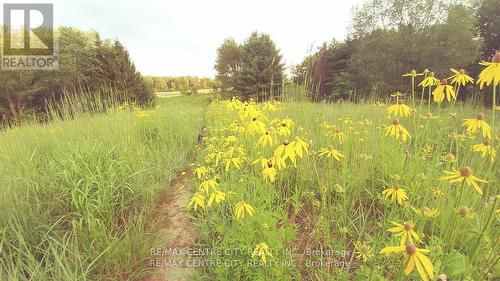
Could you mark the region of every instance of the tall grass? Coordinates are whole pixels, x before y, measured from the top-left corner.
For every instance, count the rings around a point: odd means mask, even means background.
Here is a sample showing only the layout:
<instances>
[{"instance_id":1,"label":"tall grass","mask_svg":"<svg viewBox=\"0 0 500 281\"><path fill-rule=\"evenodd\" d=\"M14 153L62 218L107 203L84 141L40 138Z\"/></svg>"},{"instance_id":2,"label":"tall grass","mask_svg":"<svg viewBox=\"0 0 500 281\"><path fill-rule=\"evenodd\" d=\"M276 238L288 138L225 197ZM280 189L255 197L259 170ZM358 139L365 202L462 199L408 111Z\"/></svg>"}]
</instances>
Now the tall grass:
<instances>
[{"instance_id":1,"label":"tall grass","mask_svg":"<svg viewBox=\"0 0 500 281\"><path fill-rule=\"evenodd\" d=\"M53 121L44 124L28 123L23 126L0 132L0 230L0 280L131 280L139 277L142 266L141 261L149 256L149 241L155 233L149 217L156 202L168 183L190 159L202 119L202 110L206 102L203 98L187 102L182 98L163 100L157 109L144 111L130 106L111 109L103 103L90 102L85 99L68 99L62 107L51 106L51 112Z\"/></svg>"}]
</instances>

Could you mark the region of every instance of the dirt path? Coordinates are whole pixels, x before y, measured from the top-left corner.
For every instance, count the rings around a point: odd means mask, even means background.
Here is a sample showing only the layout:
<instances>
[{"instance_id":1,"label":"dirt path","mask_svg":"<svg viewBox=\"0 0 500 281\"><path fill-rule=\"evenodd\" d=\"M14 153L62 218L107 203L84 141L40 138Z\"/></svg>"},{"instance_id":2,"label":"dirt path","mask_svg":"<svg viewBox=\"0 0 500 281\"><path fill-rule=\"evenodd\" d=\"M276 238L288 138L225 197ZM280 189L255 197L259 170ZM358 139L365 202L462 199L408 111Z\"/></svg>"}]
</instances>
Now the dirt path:
<instances>
[{"instance_id":1,"label":"dirt path","mask_svg":"<svg viewBox=\"0 0 500 281\"><path fill-rule=\"evenodd\" d=\"M187 281L195 273L193 269L187 266L188 257L186 251L196 242L196 237L190 222L185 212L188 201L187 195L184 189L188 180L189 174L183 173L169 186L164 196L157 205L153 218L159 219L159 226L158 236L155 240L156 244L153 245L152 254L148 263L149 272L151 272L150 276L143 279L143 281Z\"/></svg>"}]
</instances>

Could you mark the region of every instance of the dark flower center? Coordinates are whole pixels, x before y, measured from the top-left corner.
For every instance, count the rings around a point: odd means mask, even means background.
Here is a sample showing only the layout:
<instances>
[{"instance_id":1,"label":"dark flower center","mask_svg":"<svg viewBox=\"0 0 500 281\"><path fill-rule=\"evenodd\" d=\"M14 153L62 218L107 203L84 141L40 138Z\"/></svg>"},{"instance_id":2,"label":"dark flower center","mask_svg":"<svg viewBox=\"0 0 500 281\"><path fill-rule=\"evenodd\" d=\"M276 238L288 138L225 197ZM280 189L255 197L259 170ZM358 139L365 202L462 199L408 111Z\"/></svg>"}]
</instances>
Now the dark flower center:
<instances>
[{"instance_id":1,"label":"dark flower center","mask_svg":"<svg viewBox=\"0 0 500 281\"><path fill-rule=\"evenodd\" d=\"M365 253L365 254L369 252L370 248L371 247L365 244L363 244L360 249L360 252Z\"/></svg>"},{"instance_id":2,"label":"dark flower center","mask_svg":"<svg viewBox=\"0 0 500 281\"><path fill-rule=\"evenodd\" d=\"M498 51L496 51L496 54L492 57L491 62L494 63L500 63L500 52Z\"/></svg>"},{"instance_id":3,"label":"dark flower center","mask_svg":"<svg viewBox=\"0 0 500 281\"><path fill-rule=\"evenodd\" d=\"M463 177L467 177L471 176L473 172L472 168L468 167L470 166L465 166L460 169L460 175Z\"/></svg>"},{"instance_id":4,"label":"dark flower center","mask_svg":"<svg viewBox=\"0 0 500 281\"><path fill-rule=\"evenodd\" d=\"M469 208L465 206L461 206L458 210L459 215L462 217L466 217L468 214L470 210Z\"/></svg>"},{"instance_id":5,"label":"dark flower center","mask_svg":"<svg viewBox=\"0 0 500 281\"><path fill-rule=\"evenodd\" d=\"M406 231L410 231L412 228L411 224L409 223L404 223L404 227Z\"/></svg>"},{"instance_id":6,"label":"dark flower center","mask_svg":"<svg viewBox=\"0 0 500 281\"><path fill-rule=\"evenodd\" d=\"M400 123L398 119L394 119L392 123L392 124L396 126L400 125Z\"/></svg>"},{"instance_id":7,"label":"dark flower center","mask_svg":"<svg viewBox=\"0 0 500 281\"><path fill-rule=\"evenodd\" d=\"M406 247L406 253L411 256L415 254L416 252L416 246L412 244L407 244Z\"/></svg>"}]
</instances>

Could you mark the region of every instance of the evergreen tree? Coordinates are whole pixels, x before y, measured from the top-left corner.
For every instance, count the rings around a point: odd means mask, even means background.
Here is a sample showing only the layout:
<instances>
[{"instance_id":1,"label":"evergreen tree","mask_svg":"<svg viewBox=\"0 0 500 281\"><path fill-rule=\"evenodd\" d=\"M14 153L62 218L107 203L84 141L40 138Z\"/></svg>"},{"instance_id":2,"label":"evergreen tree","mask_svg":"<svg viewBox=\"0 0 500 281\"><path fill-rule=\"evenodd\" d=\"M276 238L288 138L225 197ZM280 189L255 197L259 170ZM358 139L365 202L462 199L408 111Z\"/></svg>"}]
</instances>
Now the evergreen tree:
<instances>
[{"instance_id":1,"label":"evergreen tree","mask_svg":"<svg viewBox=\"0 0 500 281\"><path fill-rule=\"evenodd\" d=\"M217 78L222 83L222 87L233 87L236 92L240 94L246 99L252 97L260 99L277 97L280 93L281 85L283 77L284 66L282 62L282 56L269 35L255 32L242 44L238 45L231 39L226 39L218 50L217 60L215 66L218 73Z\"/></svg>"}]
</instances>

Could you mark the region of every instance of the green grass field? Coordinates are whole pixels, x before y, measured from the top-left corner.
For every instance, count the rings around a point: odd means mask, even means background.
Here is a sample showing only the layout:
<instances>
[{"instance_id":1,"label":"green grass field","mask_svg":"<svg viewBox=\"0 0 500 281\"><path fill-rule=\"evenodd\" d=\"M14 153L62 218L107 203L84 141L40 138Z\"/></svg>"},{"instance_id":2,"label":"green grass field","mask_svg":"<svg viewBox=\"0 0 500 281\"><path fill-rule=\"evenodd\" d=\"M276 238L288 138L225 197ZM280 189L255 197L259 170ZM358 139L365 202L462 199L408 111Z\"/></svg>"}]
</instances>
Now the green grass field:
<instances>
[{"instance_id":1,"label":"green grass field","mask_svg":"<svg viewBox=\"0 0 500 281\"><path fill-rule=\"evenodd\" d=\"M27 125L0 133L0 205L2 211L0 215L0 280L120 280L137 277L143 268L141 261L149 257L150 245L147 241L154 235L154 220L149 219L151 212L166 186L188 162L193 155L193 149L207 102L207 98L176 98L160 104L157 109L146 111L121 108L91 117L78 117L70 121L54 121L45 125Z\"/></svg>"},{"instance_id":2,"label":"green grass field","mask_svg":"<svg viewBox=\"0 0 500 281\"><path fill-rule=\"evenodd\" d=\"M237 100L211 102L213 95L161 99L156 109L141 109L122 106L95 116L83 115L67 121L56 120L46 124L29 124L0 133L0 194L0 280L140 280L148 272L147 265L157 232L153 210L172 180L185 170L191 170L186 193L194 199L185 209L199 238L194 248L209 250L202 260L219 266L197 267L201 280L411 280L419 280L420 263L406 278L404 254L379 254L384 247L409 244L431 251L425 254L433 266L433 276L445 274L452 280L492 280L498 275L499 227L499 186L498 159L472 151L472 146L484 142L480 131L467 133L462 123L465 118L475 119L479 112L485 112L487 122L491 123L491 110L458 104L452 107L433 108L434 115L416 111L407 117L396 117L411 137L405 142L384 133L395 121L386 113L386 104L315 104L306 102L244 103ZM471 166L474 176L488 182L479 184L482 195L469 184L440 180L446 171L461 170L465 166ZM205 124L207 128L202 146L198 144L197 135ZM498 129L494 128L491 148L498 150ZM402 235L386 231L395 226L392 222L403 225ZM413 231L418 236L407 236L404 229ZM393 199L384 190L396 191Z\"/></svg>"},{"instance_id":3,"label":"green grass field","mask_svg":"<svg viewBox=\"0 0 500 281\"><path fill-rule=\"evenodd\" d=\"M180 91L172 91L170 92L159 92L155 93L158 98L165 98L178 97L183 95L184 94ZM200 89L197 94L208 94L213 92L213 90L211 89Z\"/></svg>"}]
</instances>

